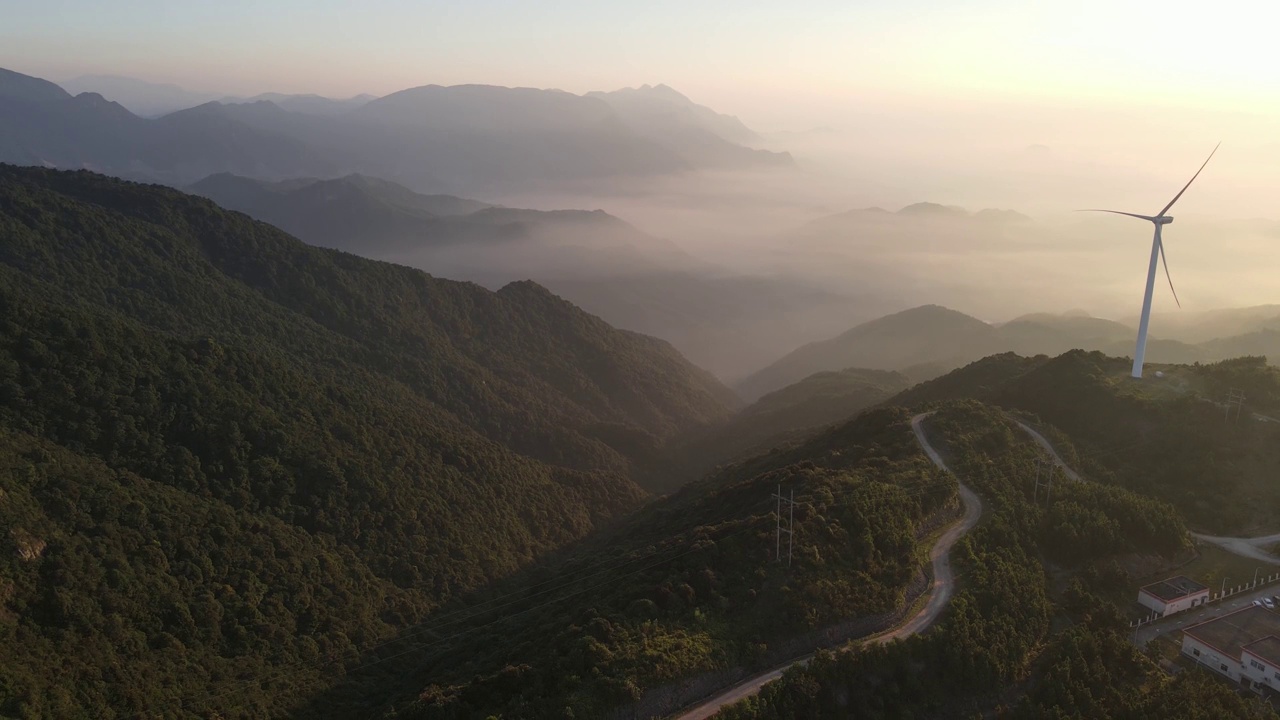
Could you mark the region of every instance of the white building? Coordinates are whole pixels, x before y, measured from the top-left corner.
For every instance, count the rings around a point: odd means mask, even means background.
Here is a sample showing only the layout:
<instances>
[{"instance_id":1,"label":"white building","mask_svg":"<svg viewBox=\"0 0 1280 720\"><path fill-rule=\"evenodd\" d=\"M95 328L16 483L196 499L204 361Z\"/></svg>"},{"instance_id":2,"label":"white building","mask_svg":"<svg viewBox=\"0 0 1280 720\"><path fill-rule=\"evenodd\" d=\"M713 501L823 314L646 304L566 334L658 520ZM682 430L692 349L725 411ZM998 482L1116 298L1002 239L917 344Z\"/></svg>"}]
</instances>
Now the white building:
<instances>
[{"instance_id":1,"label":"white building","mask_svg":"<svg viewBox=\"0 0 1280 720\"><path fill-rule=\"evenodd\" d=\"M1280 691L1280 638L1273 634L1242 647L1242 670L1245 677L1254 684L1254 689L1269 688Z\"/></svg>"},{"instance_id":2,"label":"white building","mask_svg":"<svg viewBox=\"0 0 1280 720\"><path fill-rule=\"evenodd\" d=\"M1189 609L1208 602L1210 592L1207 586L1183 576L1177 576L1140 588L1137 601L1142 605L1159 613L1163 616Z\"/></svg>"},{"instance_id":3,"label":"white building","mask_svg":"<svg viewBox=\"0 0 1280 720\"><path fill-rule=\"evenodd\" d=\"M1259 606L1252 606L1185 628L1183 637L1182 653L1211 669L1257 691L1267 688L1280 690L1280 614Z\"/></svg>"}]
</instances>

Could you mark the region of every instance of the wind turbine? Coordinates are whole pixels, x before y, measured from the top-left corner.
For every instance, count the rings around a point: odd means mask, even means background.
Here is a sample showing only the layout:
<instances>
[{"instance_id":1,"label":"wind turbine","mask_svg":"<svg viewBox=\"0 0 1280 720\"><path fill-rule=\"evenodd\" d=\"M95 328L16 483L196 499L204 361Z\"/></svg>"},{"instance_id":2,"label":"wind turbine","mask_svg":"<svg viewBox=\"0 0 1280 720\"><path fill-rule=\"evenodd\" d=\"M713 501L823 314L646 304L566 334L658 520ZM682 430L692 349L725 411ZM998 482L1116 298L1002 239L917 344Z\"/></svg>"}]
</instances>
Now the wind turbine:
<instances>
[{"instance_id":1,"label":"wind turbine","mask_svg":"<svg viewBox=\"0 0 1280 720\"><path fill-rule=\"evenodd\" d=\"M1215 153L1221 142L1213 150L1197 172L1166 206L1153 216L1112 210L1088 209L1081 211L1094 212L1104 212L1128 216L1151 222L1154 226L1154 235L1142 309L1139 325L1131 376L1141 379L1143 366L1149 321L1158 260L1162 263L1172 293L1179 308L1180 304L1170 277L1162 243L1162 227L1173 222L1174 217L1165 215L1195 180Z\"/></svg>"}]
</instances>

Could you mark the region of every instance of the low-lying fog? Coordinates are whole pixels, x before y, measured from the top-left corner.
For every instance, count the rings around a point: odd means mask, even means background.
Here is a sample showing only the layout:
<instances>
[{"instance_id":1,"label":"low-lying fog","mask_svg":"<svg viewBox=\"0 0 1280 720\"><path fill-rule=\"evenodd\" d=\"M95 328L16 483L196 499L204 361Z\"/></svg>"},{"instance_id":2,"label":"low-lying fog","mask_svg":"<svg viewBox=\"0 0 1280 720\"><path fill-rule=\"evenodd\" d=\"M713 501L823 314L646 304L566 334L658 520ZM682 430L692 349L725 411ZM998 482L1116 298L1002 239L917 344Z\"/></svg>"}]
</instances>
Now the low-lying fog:
<instances>
[{"instance_id":1,"label":"low-lying fog","mask_svg":"<svg viewBox=\"0 0 1280 720\"><path fill-rule=\"evenodd\" d=\"M1280 225L1269 196L1280 186L1280 144L1267 140L1264 117L1213 113L1188 113L1177 122L1137 117L1121 108L1108 111L998 107L933 109L922 105L846 116L843 123L816 121L813 131L766 134L760 146L790 151L797 161L794 169L744 173L712 173L486 198L514 206L601 208L727 272L778 277L823 291L862 298L847 319L823 318L796 335L810 335L885 312L934 302L996 322L1031 312L1077 310L1128 322L1138 313L1151 245L1151 225L1120 216L1073 212L1087 206L1154 214L1185 184L1220 138L1225 144L1172 212L1177 221L1165 231L1165 246L1174 283L1185 312L1269 303L1280 299ZM1154 300L1158 312L1177 309L1163 274Z\"/></svg>"}]
</instances>

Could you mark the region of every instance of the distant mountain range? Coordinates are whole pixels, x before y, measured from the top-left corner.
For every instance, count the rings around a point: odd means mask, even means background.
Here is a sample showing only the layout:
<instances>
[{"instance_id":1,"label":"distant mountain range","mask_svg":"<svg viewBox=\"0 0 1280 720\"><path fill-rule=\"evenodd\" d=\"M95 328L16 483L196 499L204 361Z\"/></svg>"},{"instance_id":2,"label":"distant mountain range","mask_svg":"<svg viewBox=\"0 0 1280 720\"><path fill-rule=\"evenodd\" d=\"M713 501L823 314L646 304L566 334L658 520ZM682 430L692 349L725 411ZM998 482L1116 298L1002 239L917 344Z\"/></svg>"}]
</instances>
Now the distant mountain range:
<instances>
[{"instance_id":1,"label":"distant mountain range","mask_svg":"<svg viewBox=\"0 0 1280 720\"><path fill-rule=\"evenodd\" d=\"M208 101L154 118L143 118L108 97L118 94L142 112L201 97L174 88L109 77L78 78L71 86L103 90L72 95L53 83L0 69L0 162L93 170L128 178L181 186L222 171L271 180L305 176L333 178L354 172L400 181L420 191L477 194L536 183L541 188L596 179L667 174L703 168L780 166L792 164L788 154L754 150L738 143L751 135L739 121L716 113L663 86L581 96L562 91L473 85L446 87L431 85L408 89L379 98L330 99L313 96L267 94L245 100Z\"/></svg>"},{"instance_id":2,"label":"distant mountain range","mask_svg":"<svg viewBox=\"0 0 1280 720\"><path fill-rule=\"evenodd\" d=\"M762 138L736 117L719 113L708 107L694 103L687 97L665 84L645 85L635 88L626 88L610 92L591 91L587 96L600 98L628 119L636 121L638 126L643 127L649 124L665 124L674 128L696 126L728 142L747 144L757 142Z\"/></svg>"},{"instance_id":3,"label":"distant mountain range","mask_svg":"<svg viewBox=\"0 0 1280 720\"><path fill-rule=\"evenodd\" d=\"M1206 342L1219 338L1280 329L1280 305L1270 304L1235 308L1227 308L1199 311L1180 310L1176 312L1157 312L1152 315L1152 327L1163 336L1190 343ZM1125 320L1136 327L1138 319L1136 315Z\"/></svg>"},{"instance_id":4,"label":"distant mountain range","mask_svg":"<svg viewBox=\"0 0 1280 720\"><path fill-rule=\"evenodd\" d=\"M221 105L204 105L157 119L144 119L93 92L73 96L52 83L0 69L0 162L72 169L91 169L129 178L172 183L190 175L192 181L217 170L256 175L329 175L338 171L337 165L299 139L247 125L230 116Z\"/></svg>"},{"instance_id":5,"label":"distant mountain range","mask_svg":"<svg viewBox=\"0 0 1280 720\"><path fill-rule=\"evenodd\" d=\"M790 155L746 148L742 145L759 142L761 138L735 117L720 114L709 108L698 104L666 85L651 86L645 85L638 88L628 88L611 92L590 92L587 97L602 100L635 132L653 141L675 150L683 157L705 167L739 167L757 165L786 165L791 163Z\"/></svg>"},{"instance_id":6,"label":"distant mountain range","mask_svg":"<svg viewBox=\"0 0 1280 720\"><path fill-rule=\"evenodd\" d=\"M1057 355L1073 349L1098 350L1113 356L1132 356L1135 330L1124 324L1074 313L1056 315L1044 313L1023 316L1002 324L992 324L944 307L929 305L908 310L859 325L831 339L806 345L741 381L736 388L748 401L787 386L816 373L858 368L900 371L915 381L927 380L987 356L1009 352L1025 355ZM1147 348L1147 361L1167 363L1190 363L1250 355L1280 356L1280 317L1260 317L1254 330L1196 343L1150 337Z\"/></svg>"},{"instance_id":7,"label":"distant mountain range","mask_svg":"<svg viewBox=\"0 0 1280 720\"><path fill-rule=\"evenodd\" d=\"M190 91L173 84L149 82L133 78L113 75L84 75L58 83L68 94L77 95L87 92L99 94L122 105L134 114L144 117L156 117L210 102L217 101L228 104L270 101L287 110L317 114L334 114L353 109L373 99L373 95L364 94L346 99L334 99L312 94L265 93L249 97L226 96L216 93Z\"/></svg>"},{"instance_id":8,"label":"distant mountain range","mask_svg":"<svg viewBox=\"0 0 1280 720\"><path fill-rule=\"evenodd\" d=\"M653 237L602 211L565 210L543 211L502 207L449 195L422 195L396 183L354 174L335 179L301 178L272 182L223 173L206 177L186 190L275 225L311 244L420 267L438 275L496 285L527 278L575 278L617 274L622 267L633 273L678 267L691 268L697 263L669 241Z\"/></svg>"},{"instance_id":9,"label":"distant mountain range","mask_svg":"<svg viewBox=\"0 0 1280 720\"><path fill-rule=\"evenodd\" d=\"M350 211L355 209L348 202L367 203L373 205L370 209L417 219L468 214L492 206L488 203L445 195L426 195L414 192L398 184L354 173L337 179L297 178L281 181L268 181L219 172L184 188L192 193L210 198L227 208L251 214L251 210L277 212L296 205L299 212L314 212L322 209L321 204L337 204L337 210ZM369 220L384 221L380 216Z\"/></svg>"},{"instance_id":10,"label":"distant mountain range","mask_svg":"<svg viewBox=\"0 0 1280 720\"><path fill-rule=\"evenodd\" d=\"M986 224L1027 223L1032 221L1030 217L1014 210L986 208L973 213L964 208L931 202L918 202L904 207L895 212L876 207L852 210L825 216L812 221L801 228L798 233L825 232L863 226L870 222L879 224L904 220L925 220L932 219L955 220L968 220Z\"/></svg>"},{"instance_id":11,"label":"distant mountain range","mask_svg":"<svg viewBox=\"0 0 1280 720\"><path fill-rule=\"evenodd\" d=\"M73 95L88 93L98 94L120 104L134 114L144 117L156 117L220 99L219 94L187 90L175 84L150 82L118 75L97 74L80 76L57 83L67 92Z\"/></svg>"},{"instance_id":12,"label":"distant mountain range","mask_svg":"<svg viewBox=\"0 0 1280 720\"><path fill-rule=\"evenodd\" d=\"M534 279L578 305L620 327L661 337L671 342L696 363L723 378L739 378L778 356L779 351L838 330L862 303L858 297L816 289L801 281L770 277L735 275L690 256L670 241L650 235L604 212L574 210L544 211L499 207L454 196L417 194L398 184L354 174L329 181L307 178L273 182L219 173L189 186L187 190L281 228L311 244L418 267L436 275L498 287L515 280Z\"/></svg>"}]
</instances>

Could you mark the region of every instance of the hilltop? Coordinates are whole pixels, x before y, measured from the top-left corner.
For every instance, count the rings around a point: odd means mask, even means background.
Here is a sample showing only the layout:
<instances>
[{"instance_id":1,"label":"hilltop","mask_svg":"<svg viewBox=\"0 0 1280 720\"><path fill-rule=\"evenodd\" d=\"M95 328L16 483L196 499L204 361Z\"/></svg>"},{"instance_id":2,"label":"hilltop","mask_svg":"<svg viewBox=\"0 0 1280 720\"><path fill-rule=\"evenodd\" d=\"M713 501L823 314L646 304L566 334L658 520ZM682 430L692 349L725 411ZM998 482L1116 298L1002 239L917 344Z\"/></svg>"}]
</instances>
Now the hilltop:
<instances>
[{"instance_id":1,"label":"hilltop","mask_svg":"<svg viewBox=\"0 0 1280 720\"><path fill-rule=\"evenodd\" d=\"M752 399L793 383L817 372L842 370L850 367L885 370L901 370L924 363L961 364L964 360L991 354L998 346L996 329L986 323L965 314L935 305L928 305L901 312L859 325L832 339L803 346L739 383L737 389L745 398Z\"/></svg>"},{"instance_id":2,"label":"hilltop","mask_svg":"<svg viewBox=\"0 0 1280 720\"><path fill-rule=\"evenodd\" d=\"M1280 468L1280 425L1251 418L1253 411L1273 417L1280 406L1280 369L1269 366L1263 357L1246 357L1212 363L1189 365L1149 364L1143 380L1129 378L1130 361L1096 352L1072 351L1057 357L1023 357L1007 354L986 358L901 393L889 402L918 405L970 397L1032 414L1056 432L1066 435L1081 452L1077 465L1089 476L1170 502L1196 527L1216 534L1246 535L1252 532L1273 532L1280 518L1275 512L1280 495L1272 479ZM1228 421L1219 404L1231 388L1242 390L1247 398L1241 419Z\"/></svg>"},{"instance_id":3,"label":"hilltop","mask_svg":"<svg viewBox=\"0 0 1280 720\"><path fill-rule=\"evenodd\" d=\"M858 377L871 371L850 369L840 373L823 372L762 398L719 427L713 428L689 443L702 463L734 458L735 441L760 443L756 448L794 443L812 435L828 409L851 416L860 409L877 405L918 407L970 398L1028 414L1044 431L1081 449L1080 466L1092 478L1170 502L1197 528L1218 535L1270 534L1280 522L1275 510L1280 494L1269 479L1280 469L1280 425L1267 419L1280 416L1280 370L1268 364L1264 356L1248 356L1204 364L1148 363L1144 380L1130 379L1131 361L1095 351L1071 350L1056 356L997 353L907 388L886 392L892 383L860 390ZM1246 396L1243 408L1226 421L1223 400L1233 388ZM777 398L795 399L784 412L759 412ZM1086 327L1108 329L1108 322L1077 317ZM1038 323L1038 318L1022 318L1012 324ZM842 389L851 390L850 402L841 399ZM822 387L820 396L805 391Z\"/></svg>"}]
</instances>

